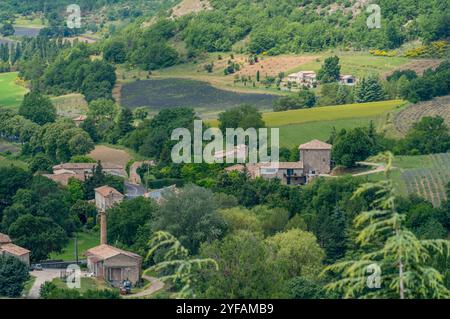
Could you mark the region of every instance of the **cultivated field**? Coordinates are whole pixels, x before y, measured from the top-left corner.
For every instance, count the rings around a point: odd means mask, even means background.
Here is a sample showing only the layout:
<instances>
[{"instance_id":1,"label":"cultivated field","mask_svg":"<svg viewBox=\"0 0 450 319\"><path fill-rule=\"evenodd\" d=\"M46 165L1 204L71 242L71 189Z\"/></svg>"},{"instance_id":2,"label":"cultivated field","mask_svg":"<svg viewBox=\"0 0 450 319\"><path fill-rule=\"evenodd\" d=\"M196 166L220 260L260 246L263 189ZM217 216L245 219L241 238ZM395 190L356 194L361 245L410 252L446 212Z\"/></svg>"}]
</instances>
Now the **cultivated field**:
<instances>
[{"instance_id":1,"label":"cultivated field","mask_svg":"<svg viewBox=\"0 0 450 319\"><path fill-rule=\"evenodd\" d=\"M70 94L51 98L53 105L56 107L58 115L72 118L81 115L87 114L88 108L88 104L82 94L73 93L75 94Z\"/></svg>"},{"instance_id":2,"label":"cultivated field","mask_svg":"<svg viewBox=\"0 0 450 319\"><path fill-rule=\"evenodd\" d=\"M360 78L372 73L383 75L401 67L406 64L411 63L411 59L400 57L389 57L373 56L368 53L356 52L341 52L337 51L335 52L330 52L321 54L315 59L309 62L303 64L289 71L302 71L311 70L317 72L321 67L325 59L330 56L336 55L340 58L341 74L351 74Z\"/></svg>"},{"instance_id":3,"label":"cultivated field","mask_svg":"<svg viewBox=\"0 0 450 319\"><path fill-rule=\"evenodd\" d=\"M403 57L387 57L375 56L362 52L349 52L336 50L328 52L311 55L291 55L269 56L259 55L259 60L256 64L250 65L248 61L250 55L223 53L211 53L202 58L197 61L185 63L154 72L152 76L167 78L186 78L208 82L215 87L222 89L243 92L250 92L280 94L288 94L285 92L280 92L275 87L267 88L263 83L256 83L254 88L251 82L256 80L256 74L259 69L260 73L260 79L264 80L266 76L277 76L281 71L286 75L295 72L309 70L318 71L326 58L333 55L340 56L341 74L352 74L358 77L366 76L371 73L383 75L414 61ZM230 60L240 65L241 69L234 74L230 75L224 75L224 70ZM235 82L235 78L242 75L250 76L252 81L246 84L240 82ZM147 72L143 77L138 74L127 74L127 80L132 77L136 78L145 79ZM205 69L206 64L214 64L213 71L209 74Z\"/></svg>"},{"instance_id":4,"label":"cultivated field","mask_svg":"<svg viewBox=\"0 0 450 319\"><path fill-rule=\"evenodd\" d=\"M228 75L228 77L234 77L235 75L244 76L248 76L255 78L258 71L260 72L260 78L263 79L267 76L278 76L280 72L285 73L292 69L315 60L317 56L305 56L285 55L280 56L268 57L261 57L258 63L250 64L247 56L239 56L234 59L235 63L239 63L241 66L241 70L233 74ZM226 58L216 62L215 65L216 68L222 70L226 68L229 60Z\"/></svg>"},{"instance_id":5,"label":"cultivated field","mask_svg":"<svg viewBox=\"0 0 450 319\"><path fill-rule=\"evenodd\" d=\"M23 97L26 93L27 89L22 86L17 84L16 81L18 74L17 72L12 72L8 73L4 73L0 74L0 107L17 108L21 104Z\"/></svg>"},{"instance_id":6,"label":"cultivated field","mask_svg":"<svg viewBox=\"0 0 450 319\"><path fill-rule=\"evenodd\" d=\"M269 112L263 114L263 118L267 126L272 127L276 127L293 124L298 124L310 122L327 121L356 118L370 118L379 116L391 111L398 109L406 103L401 100L392 100L390 101L375 102L367 103L353 104L334 106L317 107L306 109L291 110L282 112Z\"/></svg>"},{"instance_id":7,"label":"cultivated field","mask_svg":"<svg viewBox=\"0 0 450 319\"><path fill-rule=\"evenodd\" d=\"M255 105L262 109L270 109L274 101L278 98L276 95L264 94L240 93L222 90L216 88L205 82L187 79L180 79L172 78L170 79L158 79L144 80L123 84L121 92L121 105L130 108L134 108L143 106L147 107L152 111L157 111L166 108L181 106L186 107L192 107L199 111L205 112L218 111L246 103Z\"/></svg>"},{"instance_id":8,"label":"cultivated field","mask_svg":"<svg viewBox=\"0 0 450 319\"><path fill-rule=\"evenodd\" d=\"M301 144L305 143L314 139L318 139L324 141L328 140L333 130L339 131L343 129L350 129L358 127L368 127L368 126L372 120L377 128L383 123L383 119L379 117L365 117L363 118L352 118L336 120L315 122L310 122L299 124L288 125L279 127L280 131L280 142L281 146L290 148L297 147Z\"/></svg>"},{"instance_id":9,"label":"cultivated field","mask_svg":"<svg viewBox=\"0 0 450 319\"><path fill-rule=\"evenodd\" d=\"M435 69L442 61L441 59L414 59L396 69L397 70L409 70L407 69L413 70L418 74L423 74L424 71L431 68L431 69ZM393 72L389 72L382 75L385 77Z\"/></svg>"},{"instance_id":10,"label":"cultivated field","mask_svg":"<svg viewBox=\"0 0 450 319\"><path fill-rule=\"evenodd\" d=\"M449 96L439 97L432 100L412 105L398 113L395 119L395 126L396 130L405 135L410 128L411 128L412 124L418 122L422 118L426 116L439 116L443 117L447 125L450 127L450 94Z\"/></svg>"},{"instance_id":11,"label":"cultivated field","mask_svg":"<svg viewBox=\"0 0 450 319\"><path fill-rule=\"evenodd\" d=\"M410 194L415 194L430 201L435 207L439 207L446 200L446 186L450 180L450 153L413 156L396 156L394 162L394 169L391 174L391 178L397 191L400 195L406 196ZM384 178L384 174L378 173L366 177L371 181L379 180Z\"/></svg>"},{"instance_id":12,"label":"cultivated field","mask_svg":"<svg viewBox=\"0 0 450 319\"><path fill-rule=\"evenodd\" d=\"M126 165L132 158L128 152L124 150L118 149L113 148L105 145L97 145L95 148L88 156L96 160L101 162L114 164L126 166Z\"/></svg>"},{"instance_id":13,"label":"cultivated field","mask_svg":"<svg viewBox=\"0 0 450 319\"><path fill-rule=\"evenodd\" d=\"M398 168L397 173L393 175L394 182L396 182L400 191L404 194L416 194L430 201L435 207L439 207L446 198L446 186L450 180L450 153L436 154L420 156L400 156L395 159L394 166Z\"/></svg>"},{"instance_id":14,"label":"cultivated field","mask_svg":"<svg viewBox=\"0 0 450 319\"><path fill-rule=\"evenodd\" d=\"M400 100L387 101L356 104L320 107L279 112L271 112L263 113L263 118L267 126L280 129L280 145L286 147L293 147L313 139L328 140L333 129L339 130L367 126L372 120L376 127L380 128L384 126L391 113L401 109L406 103ZM216 127L218 126L218 121L216 120L207 120L206 123Z\"/></svg>"}]
</instances>

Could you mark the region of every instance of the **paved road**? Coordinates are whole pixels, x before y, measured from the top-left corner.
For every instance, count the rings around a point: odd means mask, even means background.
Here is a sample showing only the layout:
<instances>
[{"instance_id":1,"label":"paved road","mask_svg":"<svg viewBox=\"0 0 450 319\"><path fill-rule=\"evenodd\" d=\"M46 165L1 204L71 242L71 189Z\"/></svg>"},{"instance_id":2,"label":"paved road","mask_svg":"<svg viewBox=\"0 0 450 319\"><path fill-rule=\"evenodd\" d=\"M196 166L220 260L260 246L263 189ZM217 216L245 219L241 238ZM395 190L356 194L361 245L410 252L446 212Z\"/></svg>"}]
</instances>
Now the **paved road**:
<instances>
[{"instance_id":1,"label":"paved road","mask_svg":"<svg viewBox=\"0 0 450 319\"><path fill-rule=\"evenodd\" d=\"M128 198L135 198L143 196L146 192L146 191L145 187L127 182L125 182L125 193Z\"/></svg>"},{"instance_id":2,"label":"paved road","mask_svg":"<svg viewBox=\"0 0 450 319\"><path fill-rule=\"evenodd\" d=\"M152 166L156 165L154 161L139 161L133 163L130 168L130 175L129 179L130 183L135 184L142 184L142 182L140 176L137 172L137 169L143 165L143 164L147 164Z\"/></svg>"},{"instance_id":3,"label":"paved road","mask_svg":"<svg viewBox=\"0 0 450 319\"><path fill-rule=\"evenodd\" d=\"M36 279L31 289L27 298L34 299L38 299L40 296L40 286L46 282L49 282L56 278L59 278L61 270L59 269L45 269L41 271L32 271L30 274L35 277L36 277Z\"/></svg>"},{"instance_id":4,"label":"paved road","mask_svg":"<svg viewBox=\"0 0 450 319\"><path fill-rule=\"evenodd\" d=\"M129 299L130 298L141 298L149 296L156 292L160 290L164 287L164 283L158 279L150 276L143 275L142 277L150 282L151 284L149 288L141 292L136 294L123 296L123 298Z\"/></svg>"}]
</instances>

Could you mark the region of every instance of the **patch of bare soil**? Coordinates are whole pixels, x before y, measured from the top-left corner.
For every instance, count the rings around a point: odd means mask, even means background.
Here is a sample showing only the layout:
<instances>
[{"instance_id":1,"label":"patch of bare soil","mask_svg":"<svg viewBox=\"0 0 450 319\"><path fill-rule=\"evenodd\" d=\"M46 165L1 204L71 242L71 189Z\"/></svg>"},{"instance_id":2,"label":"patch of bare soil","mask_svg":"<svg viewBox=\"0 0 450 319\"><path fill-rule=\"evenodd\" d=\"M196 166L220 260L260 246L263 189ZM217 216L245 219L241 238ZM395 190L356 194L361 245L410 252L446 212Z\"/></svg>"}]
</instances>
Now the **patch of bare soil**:
<instances>
[{"instance_id":1,"label":"patch of bare soil","mask_svg":"<svg viewBox=\"0 0 450 319\"><path fill-rule=\"evenodd\" d=\"M441 64L443 60L441 59L415 59L408 63L403 65L400 67L396 69L385 74L384 73L384 78L385 78L390 75L394 72L398 70L409 70L407 69L414 70L417 74L422 75L426 69L435 69Z\"/></svg>"},{"instance_id":2,"label":"patch of bare soil","mask_svg":"<svg viewBox=\"0 0 450 319\"><path fill-rule=\"evenodd\" d=\"M101 162L114 164L126 166L129 160L130 161L132 157L125 151L116 149L106 146L102 145L98 145L88 156L96 160Z\"/></svg>"},{"instance_id":3,"label":"patch of bare soil","mask_svg":"<svg viewBox=\"0 0 450 319\"><path fill-rule=\"evenodd\" d=\"M250 76L254 77L259 70L261 78L268 76L278 76L279 73L284 72L284 73L305 63L310 62L317 58L316 56L275 56L273 57L268 57L260 58L258 62L253 64L249 63L248 57L235 57L234 62L240 64L241 70L230 76L238 75L241 76ZM215 62L215 68L221 69L225 69L228 64L229 59L223 58L225 59Z\"/></svg>"},{"instance_id":4,"label":"patch of bare soil","mask_svg":"<svg viewBox=\"0 0 450 319\"><path fill-rule=\"evenodd\" d=\"M212 10L212 7L208 0L183 0L180 4L176 6L172 9L172 13L171 18L175 18L186 15L192 13L196 13L207 10Z\"/></svg>"}]
</instances>

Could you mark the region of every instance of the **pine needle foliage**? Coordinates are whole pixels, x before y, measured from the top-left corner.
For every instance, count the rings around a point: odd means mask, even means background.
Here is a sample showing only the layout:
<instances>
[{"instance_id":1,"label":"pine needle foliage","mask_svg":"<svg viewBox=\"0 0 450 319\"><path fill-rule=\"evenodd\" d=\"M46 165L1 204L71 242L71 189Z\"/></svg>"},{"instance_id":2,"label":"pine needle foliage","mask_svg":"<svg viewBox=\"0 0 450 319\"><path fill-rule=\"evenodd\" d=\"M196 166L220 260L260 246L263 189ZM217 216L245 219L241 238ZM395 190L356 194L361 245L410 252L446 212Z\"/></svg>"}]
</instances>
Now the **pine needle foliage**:
<instances>
[{"instance_id":1,"label":"pine needle foliage","mask_svg":"<svg viewBox=\"0 0 450 319\"><path fill-rule=\"evenodd\" d=\"M148 243L150 248L146 257L146 261L152 260L156 253L163 251L163 261L159 262L145 270L144 274L153 273L164 274L159 279L164 282L168 282L172 283L174 287L180 287L175 296L180 299L193 298L195 294L192 287L195 271L208 267L212 267L219 271L219 266L215 260L210 258L203 259L195 258L190 258L189 252L174 236L167 232L161 231L156 231Z\"/></svg>"},{"instance_id":2,"label":"pine needle foliage","mask_svg":"<svg viewBox=\"0 0 450 319\"><path fill-rule=\"evenodd\" d=\"M450 298L450 292L445 285L443 275L431 266L433 256L449 254L450 249L449 240L420 240L410 231L405 227L405 215L399 213L396 209L396 193L394 185L389 178L393 166L393 155L388 152L377 156L371 160L385 162L385 173L386 179L379 182L363 184L354 194L354 198L370 193L375 194L374 199L368 211L362 212L354 219L354 226L356 233L355 242L358 252L349 260L343 260L325 268L325 272L337 274L338 278L326 286L327 290L337 292L342 298L388 298L409 299ZM380 285L371 285L369 281L373 279L374 269L378 269L377 275Z\"/></svg>"}]
</instances>

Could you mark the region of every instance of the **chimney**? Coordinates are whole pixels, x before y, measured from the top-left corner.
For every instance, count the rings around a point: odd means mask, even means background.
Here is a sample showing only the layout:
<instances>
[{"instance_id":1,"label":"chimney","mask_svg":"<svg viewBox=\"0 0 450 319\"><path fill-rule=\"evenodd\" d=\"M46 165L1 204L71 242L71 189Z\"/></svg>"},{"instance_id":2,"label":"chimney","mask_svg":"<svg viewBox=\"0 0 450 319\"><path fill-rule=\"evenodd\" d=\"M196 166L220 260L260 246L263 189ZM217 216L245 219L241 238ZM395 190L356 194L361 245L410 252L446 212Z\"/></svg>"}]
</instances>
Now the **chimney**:
<instances>
[{"instance_id":1,"label":"chimney","mask_svg":"<svg viewBox=\"0 0 450 319\"><path fill-rule=\"evenodd\" d=\"M100 211L100 233L100 244L102 245L107 244L107 223L106 212L104 211Z\"/></svg>"}]
</instances>

